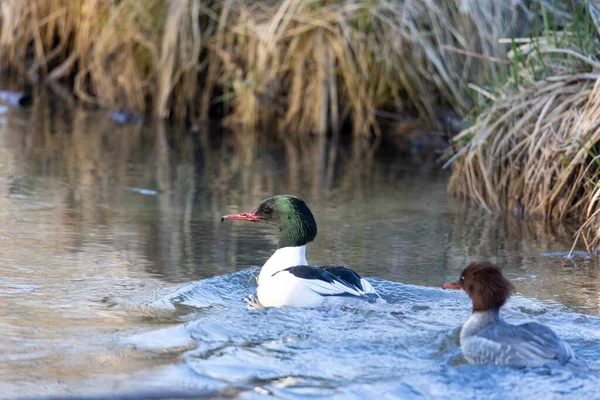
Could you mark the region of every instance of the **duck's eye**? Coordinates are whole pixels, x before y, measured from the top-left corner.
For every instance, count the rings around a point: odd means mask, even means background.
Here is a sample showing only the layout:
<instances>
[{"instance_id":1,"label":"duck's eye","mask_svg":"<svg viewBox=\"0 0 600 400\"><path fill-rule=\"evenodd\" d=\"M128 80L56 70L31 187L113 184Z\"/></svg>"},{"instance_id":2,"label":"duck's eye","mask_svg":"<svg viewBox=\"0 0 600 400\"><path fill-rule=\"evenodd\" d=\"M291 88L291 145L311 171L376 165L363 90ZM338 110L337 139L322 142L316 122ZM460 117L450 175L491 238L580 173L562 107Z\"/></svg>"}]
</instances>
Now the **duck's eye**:
<instances>
[{"instance_id":1,"label":"duck's eye","mask_svg":"<svg viewBox=\"0 0 600 400\"><path fill-rule=\"evenodd\" d=\"M262 209L263 213L268 214L272 212L272 207L269 205L265 205L267 204L263 205Z\"/></svg>"},{"instance_id":2,"label":"duck's eye","mask_svg":"<svg viewBox=\"0 0 600 400\"><path fill-rule=\"evenodd\" d=\"M464 281L465 277L464 279L464 275L463 274L460 278L460 281Z\"/></svg>"}]
</instances>

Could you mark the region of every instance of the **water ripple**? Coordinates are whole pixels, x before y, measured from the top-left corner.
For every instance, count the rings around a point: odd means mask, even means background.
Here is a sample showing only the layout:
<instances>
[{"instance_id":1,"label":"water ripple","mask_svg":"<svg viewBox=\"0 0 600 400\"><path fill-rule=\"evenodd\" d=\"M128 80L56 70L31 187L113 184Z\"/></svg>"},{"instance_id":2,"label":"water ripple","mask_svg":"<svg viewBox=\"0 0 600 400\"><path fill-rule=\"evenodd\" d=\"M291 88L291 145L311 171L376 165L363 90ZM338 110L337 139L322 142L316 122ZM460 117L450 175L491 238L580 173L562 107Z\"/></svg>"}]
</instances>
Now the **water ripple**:
<instances>
[{"instance_id":1,"label":"water ripple","mask_svg":"<svg viewBox=\"0 0 600 400\"><path fill-rule=\"evenodd\" d=\"M494 366L475 366L467 364L461 354L458 337L461 325L470 315L470 301L464 293L374 279L370 280L385 300L374 304L363 302L338 303L312 309L292 308L251 308L242 300L255 291L253 278L256 268L187 284L162 293L146 307L164 307L167 303L174 309L189 307L196 309L191 320L173 327L129 338L130 342L145 346L161 344L165 349L185 342L190 348L182 353L182 364L206 381L219 382L237 390L241 398L261 398L270 397L300 399L317 397L338 398L450 398L460 394L461 398L503 398L507 392L514 398L540 397L543 392L545 398L592 395L600 389L598 354L600 350L600 318L572 313L559 303L539 301L516 296L509 301L504 311L504 318L515 323L533 320L549 325L573 345L574 349L591 365L591 372L578 376L569 371L540 369L523 370Z\"/></svg>"}]
</instances>

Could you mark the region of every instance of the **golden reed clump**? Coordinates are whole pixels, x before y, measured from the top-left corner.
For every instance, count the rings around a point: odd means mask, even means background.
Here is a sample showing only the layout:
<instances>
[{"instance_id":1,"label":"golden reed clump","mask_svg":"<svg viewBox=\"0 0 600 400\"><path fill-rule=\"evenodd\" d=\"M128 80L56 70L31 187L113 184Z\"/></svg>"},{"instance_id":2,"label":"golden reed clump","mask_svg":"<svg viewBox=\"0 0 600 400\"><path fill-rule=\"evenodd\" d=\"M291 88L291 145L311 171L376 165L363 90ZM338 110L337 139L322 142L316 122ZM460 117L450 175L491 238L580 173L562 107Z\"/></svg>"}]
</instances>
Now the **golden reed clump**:
<instances>
[{"instance_id":1,"label":"golden reed clump","mask_svg":"<svg viewBox=\"0 0 600 400\"><path fill-rule=\"evenodd\" d=\"M7 0L0 5L0 67L14 76L27 78L35 82L42 79L52 82L62 82L71 85L75 94L81 101L108 106L118 106L145 112L152 110L156 116L165 118L172 114L181 117L185 115L185 107L196 93L198 72L203 66L200 54L204 36L212 27L200 25L201 1L125 0Z\"/></svg>"},{"instance_id":2,"label":"golden reed clump","mask_svg":"<svg viewBox=\"0 0 600 400\"><path fill-rule=\"evenodd\" d=\"M575 243L581 238L589 252L600 251L600 57L598 51L600 40L596 26L588 11L584 10L567 28L559 32L546 31L540 38L520 39L521 46L515 46L509 55L514 61L511 78L492 95L490 105L477 116L474 125L464 131L454 139L458 149L450 162L453 168L449 188L451 192L474 200L488 209L507 209L519 215L539 215L548 220L576 220L581 224Z\"/></svg>"},{"instance_id":3,"label":"golden reed clump","mask_svg":"<svg viewBox=\"0 0 600 400\"><path fill-rule=\"evenodd\" d=\"M501 75L506 66L485 61L508 48L497 44L497 38L510 35L512 28L524 26L529 12L524 3L482 2L475 0L428 1L414 0L343 0L226 1L192 0L5 0L0 5L0 67L17 77L63 83L72 87L77 97L84 102L129 108L161 118L203 118L214 103L222 103L227 120L250 127L273 126L297 133L335 131L349 121L357 134L379 133L378 110L408 110L424 119L436 119L439 105L446 105L462 115L472 107L472 99L462 82L481 82ZM447 49L460 48L462 53Z\"/></svg>"}]
</instances>

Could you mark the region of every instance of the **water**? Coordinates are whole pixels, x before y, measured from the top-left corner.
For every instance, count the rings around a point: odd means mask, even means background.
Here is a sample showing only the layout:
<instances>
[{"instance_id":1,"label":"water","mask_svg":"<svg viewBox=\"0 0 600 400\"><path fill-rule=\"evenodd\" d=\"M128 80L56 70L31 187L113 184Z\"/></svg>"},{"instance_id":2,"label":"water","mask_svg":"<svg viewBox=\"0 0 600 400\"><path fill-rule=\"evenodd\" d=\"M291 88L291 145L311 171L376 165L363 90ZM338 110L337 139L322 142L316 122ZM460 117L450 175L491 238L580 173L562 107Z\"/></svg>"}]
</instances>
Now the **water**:
<instances>
[{"instance_id":1,"label":"water","mask_svg":"<svg viewBox=\"0 0 600 400\"><path fill-rule=\"evenodd\" d=\"M597 397L600 389L599 261L577 247L574 259L567 258L574 234L573 226L548 226L539 221L523 221L490 214L446 194L447 173L434 166L380 153L373 158L359 156L349 149L316 139L303 145L275 145L243 133L215 134L212 126L190 136L184 129L161 125L120 127L109 120L105 114L47 108L37 103L30 111L6 109L0 117L0 379L0 398L121 394L136 398L156 396L195 396L217 392L219 397L261 398L475 398L524 398ZM294 193L308 200L320 228L316 241L308 246L308 259L315 264L334 263L347 264L369 278L386 303L338 305L316 309L250 309L243 299L255 292L254 275L276 247L276 232L268 226L219 220L221 214L251 210L265 197L277 193ZM458 345L460 326L468 318L470 303L464 293L440 290L441 283L456 280L465 264L476 259L499 263L518 291L503 310L510 322L537 321L551 326L592 366L584 375L561 370L525 370L465 364Z\"/></svg>"}]
</instances>

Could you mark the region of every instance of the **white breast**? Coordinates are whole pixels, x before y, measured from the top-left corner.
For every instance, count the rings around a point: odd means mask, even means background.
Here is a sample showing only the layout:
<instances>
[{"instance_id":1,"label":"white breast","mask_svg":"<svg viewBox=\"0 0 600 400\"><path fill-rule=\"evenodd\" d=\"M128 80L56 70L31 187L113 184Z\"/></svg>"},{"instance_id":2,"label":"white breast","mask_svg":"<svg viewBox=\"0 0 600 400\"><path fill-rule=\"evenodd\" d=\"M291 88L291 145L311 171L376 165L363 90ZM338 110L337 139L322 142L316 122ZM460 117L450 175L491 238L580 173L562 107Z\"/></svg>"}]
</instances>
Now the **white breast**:
<instances>
[{"instance_id":1,"label":"white breast","mask_svg":"<svg viewBox=\"0 0 600 400\"><path fill-rule=\"evenodd\" d=\"M294 266L303 265L308 265L306 259L306 245L301 246L280 248L276 251L263 266L260 272L259 279L259 285L261 284L275 273Z\"/></svg>"},{"instance_id":2,"label":"white breast","mask_svg":"<svg viewBox=\"0 0 600 400\"><path fill-rule=\"evenodd\" d=\"M280 307L284 306L307 307L312 307L319 306L323 302L325 298L305 285L303 281L287 271L283 271L267 277L261 278L257 290L258 301L265 307Z\"/></svg>"},{"instance_id":3,"label":"white breast","mask_svg":"<svg viewBox=\"0 0 600 400\"><path fill-rule=\"evenodd\" d=\"M306 254L306 245L301 246L280 248L276 251L262 267L258 280L257 296L261 305L268 307L292 306L307 307L319 305L322 301L322 297L303 286L296 277L289 273L280 271L292 267L300 265L307 265Z\"/></svg>"}]
</instances>

